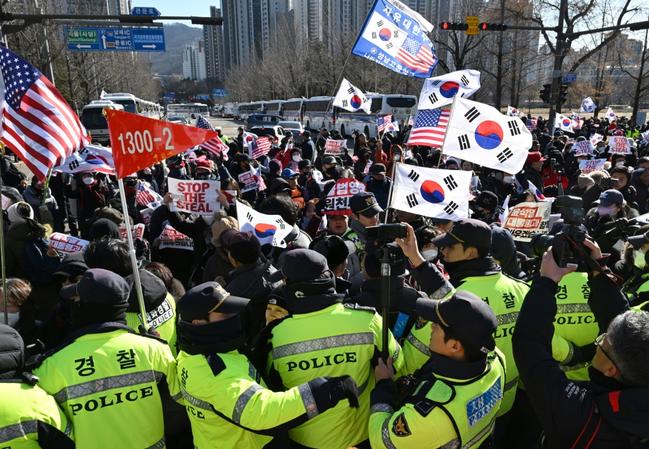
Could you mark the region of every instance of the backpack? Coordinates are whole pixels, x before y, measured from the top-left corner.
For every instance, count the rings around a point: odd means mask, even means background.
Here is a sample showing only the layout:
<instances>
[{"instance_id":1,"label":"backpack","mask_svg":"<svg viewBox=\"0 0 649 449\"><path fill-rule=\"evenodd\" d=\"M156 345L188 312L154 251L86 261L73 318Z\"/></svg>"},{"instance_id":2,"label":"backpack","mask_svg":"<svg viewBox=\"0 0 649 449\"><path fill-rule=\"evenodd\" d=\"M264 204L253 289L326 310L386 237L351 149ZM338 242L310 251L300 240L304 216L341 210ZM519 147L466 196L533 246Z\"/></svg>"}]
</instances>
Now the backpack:
<instances>
[{"instance_id":1,"label":"backpack","mask_svg":"<svg viewBox=\"0 0 649 449\"><path fill-rule=\"evenodd\" d=\"M48 283L52 280L52 276L61 263L58 257L52 257L47 255L48 247L48 241L43 238L35 238L25 242L23 250L23 266L26 277L33 285L40 285Z\"/></svg>"}]
</instances>

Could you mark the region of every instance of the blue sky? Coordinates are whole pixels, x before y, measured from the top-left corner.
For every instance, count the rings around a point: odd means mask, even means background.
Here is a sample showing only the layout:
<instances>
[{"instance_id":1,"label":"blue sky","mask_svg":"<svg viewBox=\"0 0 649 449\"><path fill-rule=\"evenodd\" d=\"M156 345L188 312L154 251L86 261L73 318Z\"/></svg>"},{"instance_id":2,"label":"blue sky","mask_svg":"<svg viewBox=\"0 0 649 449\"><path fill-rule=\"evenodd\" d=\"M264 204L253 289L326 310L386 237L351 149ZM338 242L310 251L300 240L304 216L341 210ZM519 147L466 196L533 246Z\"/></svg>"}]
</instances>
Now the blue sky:
<instances>
[{"instance_id":1,"label":"blue sky","mask_svg":"<svg viewBox=\"0 0 649 449\"><path fill-rule=\"evenodd\" d=\"M136 0L132 0L132 6L149 7L156 7L163 15L170 16L209 16L209 5L220 6L220 0ZM188 25L192 25L188 22L182 22Z\"/></svg>"}]
</instances>

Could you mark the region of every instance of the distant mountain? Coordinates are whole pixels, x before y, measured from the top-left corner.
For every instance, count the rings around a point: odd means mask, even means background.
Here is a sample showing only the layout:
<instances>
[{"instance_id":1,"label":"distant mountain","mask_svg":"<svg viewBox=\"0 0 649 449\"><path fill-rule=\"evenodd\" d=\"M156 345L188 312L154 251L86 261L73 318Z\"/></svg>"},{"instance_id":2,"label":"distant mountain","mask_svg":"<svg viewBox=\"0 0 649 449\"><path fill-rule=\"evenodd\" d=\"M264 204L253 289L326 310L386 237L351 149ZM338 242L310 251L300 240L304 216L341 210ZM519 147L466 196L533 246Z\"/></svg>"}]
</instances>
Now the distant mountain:
<instances>
[{"instance_id":1,"label":"distant mountain","mask_svg":"<svg viewBox=\"0 0 649 449\"><path fill-rule=\"evenodd\" d=\"M182 48L202 38L203 33L201 28L191 27L180 23L164 24L166 51L158 53L151 53L150 58L153 72L162 75L182 74Z\"/></svg>"}]
</instances>

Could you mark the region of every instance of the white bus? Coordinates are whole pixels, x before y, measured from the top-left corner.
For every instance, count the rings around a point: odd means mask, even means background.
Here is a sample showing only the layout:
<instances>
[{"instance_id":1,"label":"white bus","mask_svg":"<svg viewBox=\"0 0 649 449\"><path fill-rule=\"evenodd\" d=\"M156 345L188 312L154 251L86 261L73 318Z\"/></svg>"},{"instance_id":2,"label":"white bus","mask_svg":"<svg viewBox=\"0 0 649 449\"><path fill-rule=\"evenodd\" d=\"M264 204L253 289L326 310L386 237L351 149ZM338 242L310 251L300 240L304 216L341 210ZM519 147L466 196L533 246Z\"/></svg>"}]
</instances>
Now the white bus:
<instances>
[{"instance_id":1,"label":"white bus","mask_svg":"<svg viewBox=\"0 0 649 449\"><path fill-rule=\"evenodd\" d=\"M246 120L249 115L257 113L265 113L264 105L264 101L256 101L254 102L243 103L239 104L237 116L239 120Z\"/></svg>"},{"instance_id":2,"label":"white bus","mask_svg":"<svg viewBox=\"0 0 649 449\"><path fill-rule=\"evenodd\" d=\"M165 114L166 117L175 117L182 116L186 117L192 114L200 114L204 116L208 116L209 112L209 108L207 104L199 103L171 103L166 105Z\"/></svg>"},{"instance_id":3,"label":"white bus","mask_svg":"<svg viewBox=\"0 0 649 449\"><path fill-rule=\"evenodd\" d=\"M288 100L284 101L282 108L282 117L287 121L297 121L302 122L303 116L303 106L304 100L301 98L293 98Z\"/></svg>"},{"instance_id":4,"label":"white bus","mask_svg":"<svg viewBox=\"0 0 649 449\"><path fill-rule=\"evenodd\" d=\"M274 101L269 101L264 103L265 112L266 114L273 115L282 116L283 103L284 105L285 101L281 100L272 100Z\"/></svg>"},{"instance_id":5,"label":"white bus","mask_svg":"<svg viewBox=\"0 0 649 449\"><path fill-rule=\"evenodd\" d=\"M398 120L400 128L407 125L408 118L416 114L417 97L413 95L387 94L370 94L371 103L371 113L367 114L361 110L354 112L350 112L339 108L335 108L335 128L338 129L343 136L350 136L354 130L365 133L369 137L377 137L376 121L378 117L390 114L392 114L393 120Z\"/></svg>"},{"instance_id":6,"label":"white bus","mask_svg":"<svg viewBox=\"0 0 649 449\"><path fill-rule=\"evenodd\" d=\"M332 110L332 105L333 97L329 96L317 96L303 100L303 115L302 122L306 130L318 130L323 127L329 129L330 129L333 123Z\"/></svg>"},{"instance_id":7,"label":"white bus","mask_svg":"<svg viewBox=\"0 0 649 449\"><path fill-rule=\"evenodd\" d=\"M108 100L95 100L83 107L80 116L80 120L90 135L92 142L107 146L110 146L110 139L107 121L104 115L104 109L108 109L125 110L123 105Z\"/></svg>"},{"instance_id":8,"label":"white bus","mask_svg":"<svg viewBox=\"0 0 649 449\"><path fill-rule=\"evenodd\" d=\"M350 136L354 130L359 131L370 137L377 137L376 122L377 118L385 115L392 114L392 120L398 120L400 128L407 125L409 116L417 114L417 97L413 95L385 94L374 94L369 96L372 101L372 105L370 108L371 113L367 114L363 111L350 112L336 107L336 119L335 128L344 136Z\"/></svg>"},{"instance_id":9,"label":"white bus","mask_svg":"<svg viewBox=\"0 0 649 449\"><path fill-rule=\"evenodd\" d=\"M135 113L149 117L158 119L162 118L162 106L157 103L141 99L129 93L106 93L101 96L100 100L107 100L122 105L125 111L128 112Z\"/></svg>"}]
</instances>

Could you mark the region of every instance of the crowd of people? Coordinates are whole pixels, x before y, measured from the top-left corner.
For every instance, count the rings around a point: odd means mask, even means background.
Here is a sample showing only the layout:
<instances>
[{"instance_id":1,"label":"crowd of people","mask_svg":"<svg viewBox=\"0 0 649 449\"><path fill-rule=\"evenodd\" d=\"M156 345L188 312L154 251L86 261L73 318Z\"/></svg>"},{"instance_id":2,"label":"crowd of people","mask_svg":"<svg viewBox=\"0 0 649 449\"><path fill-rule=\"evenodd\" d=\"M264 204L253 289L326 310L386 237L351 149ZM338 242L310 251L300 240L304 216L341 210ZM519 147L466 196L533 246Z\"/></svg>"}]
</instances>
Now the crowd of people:
<instances>
[{"instance_id":1,"label":"crowd of people","mask_svg":"<svg viewBox=\"0 0 649 449\"><path fill-rule=\"evenodd\" d=\"M0 447L15 448L360 448L649 448L649 218L649 142L641 134L649 129L625 120L587 119L575 133L556 132L539 116L530 127L535 138L522 171L513 175L444 156L438 148L406 146L409 128L372 138L355 131L346 150L337 156L325 151L327 138L342 138L324 129L274 140L269 153L252 160L240 127L236 136L220 135L230 151L217 154L199 147L124 178L127 210L122 209L115 177L100 173L55 174L45 181L24 176L7 153L1 160L6 282L2 288L0 339ZM395 163L471 171L470 217L456 222L388 208ZM504 203L549 201L568 194L582 203L533 242L517 242L502 222ZM218 211L209 216L177 212L168 179L219 181ZM254 234L240 231L237 200L263 214L280 216L291 228L281 247L262 244ZM339 179L354 179L366 187L349 199L349 214L329 214L325 198ZM123 226L125 215L145 230L134 238L146 316L142 315ZM58 251L48 240L54 231L88 241L78 252ZM611 135L629 138L630 154L613 153L608 144ZM574 154L573 145L601 134L592 154ZM386 241L376 229L381 223L398 224L399 236ZM585 160L604 160L603 169L582 174L579 162ZM566 259L555 249L562 245L577 256ZM565 214L556 200L552 212Z\"/></svg>"}]
</instances>

